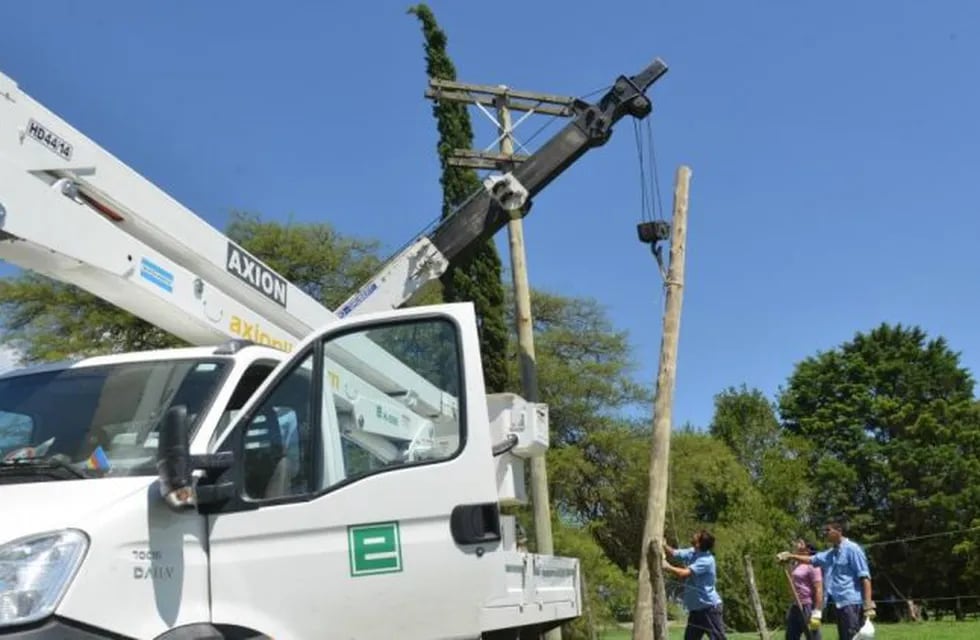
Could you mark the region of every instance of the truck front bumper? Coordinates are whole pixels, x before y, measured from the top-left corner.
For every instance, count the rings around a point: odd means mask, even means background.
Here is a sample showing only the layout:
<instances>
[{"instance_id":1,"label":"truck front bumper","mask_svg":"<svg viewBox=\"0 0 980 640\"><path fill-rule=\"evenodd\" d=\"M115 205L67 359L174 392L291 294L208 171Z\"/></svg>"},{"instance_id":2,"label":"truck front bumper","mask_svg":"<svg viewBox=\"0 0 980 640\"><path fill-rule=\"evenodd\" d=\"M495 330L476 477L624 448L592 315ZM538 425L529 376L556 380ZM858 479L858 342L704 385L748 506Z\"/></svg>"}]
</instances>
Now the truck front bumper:
<instances>
[{"instance_id":1,"label":"truck front bumper","mask_svg":"<svg viewBox=\"0 0 980 640\"><path fill-rule=\"evenodd\" d=\"M50 618L42 622L30 625L7 628L0 628L0 640L127 640L124 636L102 631L69 621L55 618Z\"/></svg>"}]
</instances>

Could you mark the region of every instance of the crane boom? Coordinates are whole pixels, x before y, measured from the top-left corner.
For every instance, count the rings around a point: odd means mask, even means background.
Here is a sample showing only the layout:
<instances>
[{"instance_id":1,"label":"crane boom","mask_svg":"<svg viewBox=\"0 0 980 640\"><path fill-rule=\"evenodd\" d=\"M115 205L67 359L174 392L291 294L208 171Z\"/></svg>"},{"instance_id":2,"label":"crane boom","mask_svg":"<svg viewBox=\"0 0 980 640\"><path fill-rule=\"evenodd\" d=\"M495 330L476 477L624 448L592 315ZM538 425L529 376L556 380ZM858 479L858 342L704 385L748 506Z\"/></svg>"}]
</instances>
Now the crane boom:
<instances>
[{"instance_id":1,"label":"crane boom","mask_svg":"<svg viewBox=\"0 0 980 640\"><path fill-rule=\"evenodd\" d=\"M574 101L575 118L511 173L486 180L486 187L426 236L419 238L385 265L378 274L333 313L22 90L13 79L0 73L0 258L81 288L191 343L208 345L224 337L242 338L288 351L307 334L349 314L397 308L421 286L444 273L452 260L504 227L509 216L504 208L526 207L530 199L590 149L603 145L612 133L612 126L624 116L646 117L653 108L644 91L666 72L667 66L658 58L636 76L621 76L596 104ZM419 388L418 376L374 345L363 345L391 366L386 379L369 381L337 365L335 373L376 403L398 410L393 395L406 388ZM457 411L456 401L429 383L420 401L432 417ZM411 425L411 433L423 432L427 425Z\"/></svg>"},{"instance_id":2,"label":"crane boom","mask_svg":"<svg viewBox=\"0 0 980 640\"><path fill-rule=\"evenodd\" d=\"M508 223L510 207L520 207L527 214L531 198L542 190L589 150L604 145L611 135L613 125L628 114L640 120L652 112L652 103L644 92L668 71L666 64L658 57L634 77L620 76L609 91L594 105L577 99L571 106L575 116L571 121L510 173L504 176L494 176L484 182L485 188L472 197L428 234L419 238L389 261L376 277L366 283L335 310L338 316L397 308L422 286L445 272L451 262L494 234Z\"/></svg>"},{"instance_id":3,"label":"crane boom","mask_svg":"<svg viewBox=\"0 0 980 640\"><path fill-rule=\"evenodd\" d=\"M0 259L81 288L195 345L210 345L230 338L242 338L288 352L309 333L336 320L334 314L55 114L19 89L12 79L0 73ZM419 412L432 418L458 411L455 400L386 353L382 348L366 341L360 347L376 361L387 363L386 376L370 380L333 362L331 372L343 384L396 416L404 413L402 404L394 398L408 389L416 390ZM409 419L405 434L409 440L431 427L428 420Z\"/></svg>"}]
</instances>

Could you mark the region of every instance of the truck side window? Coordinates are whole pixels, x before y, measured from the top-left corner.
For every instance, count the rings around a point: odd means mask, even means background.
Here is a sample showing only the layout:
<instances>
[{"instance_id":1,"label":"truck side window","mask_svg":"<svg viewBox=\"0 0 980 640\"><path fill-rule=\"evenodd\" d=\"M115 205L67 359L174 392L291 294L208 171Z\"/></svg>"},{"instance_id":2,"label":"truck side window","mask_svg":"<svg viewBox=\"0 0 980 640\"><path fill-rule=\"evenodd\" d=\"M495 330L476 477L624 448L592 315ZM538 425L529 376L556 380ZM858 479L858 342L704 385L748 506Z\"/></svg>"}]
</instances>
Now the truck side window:
<instances>
[{"instance_id":1,"label":"truck side window","mask_svg":"<svg viewBox=\"0 0 980 640\"><path fill-rule=\"evenodd\" d=\"M464 443L461 358L456 325L442 317L387 323L331 337L293 366L250 414L243 436L244 494L247 499L261 501L322 492L369 474L448 460L458 453Z\"/></svg>"},{"instance_id":2,"label":"truck side window","mask_svg":"<svg viewBox=\"0 0 980 640\"><path fill-rule=\"evenodd\" d=\"M311 435L314 357L311 353L280 380L268 396L260 403L250 421L243 426L245 430L243 440L244 496L254 500L267 500L308 493L313 489L313 457L311 449Z\"/></svg>"},{"instance_id":3,"label":"truck side window","mask_svg":"<svg viewBox=\"0 0 980 640\"><path fill-rule=\"evenodd\" d=\"M434 318L390 323L328 339L324 345L321 438L323 445L323 477L319 480L321 490L364 475L420 463L438 462L454 457L461 448L462 436L460 409L462 380L457 332L454 324L444 319Z\"/></svg>"},{"instance_id":4,"label":"truck side window","mask_svg":"<svg viewBox=\"0 0 980 640\"><path fill-rule=\"evenodd\" d=\"M251 364L242 375L220 417L209 443L209 450L212 450L215 444L220 441L228 427L232 425L239 412L246 402L276 367L276 363L269 361L258 361Z\"/></svg>"}]
</instances>

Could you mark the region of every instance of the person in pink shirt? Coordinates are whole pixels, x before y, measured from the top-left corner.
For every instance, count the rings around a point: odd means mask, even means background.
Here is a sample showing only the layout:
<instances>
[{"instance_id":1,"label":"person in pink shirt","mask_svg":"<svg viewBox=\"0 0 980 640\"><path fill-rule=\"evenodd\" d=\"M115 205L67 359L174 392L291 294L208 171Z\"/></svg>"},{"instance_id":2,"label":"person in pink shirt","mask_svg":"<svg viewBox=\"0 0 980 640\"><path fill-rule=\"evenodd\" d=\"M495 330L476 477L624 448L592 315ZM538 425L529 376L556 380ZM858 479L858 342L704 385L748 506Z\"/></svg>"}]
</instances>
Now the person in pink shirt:
<instances>
[{"instance_id":1,"label":"person in pink shirt","mask_svg":"<svg viewBox=\"0 0 980 640\"><path fill-rule=\"evenodd\" d=\"M821 569L805 563L795 563L790 575L795 597L786 614L786 640L800 640L801 636L809 640L822 640L819 626L822 616L823 590ZM816 553L816 548L799 538L795 543L795 553L802 555L812 555Z\"/></svg>"}]
</instances>

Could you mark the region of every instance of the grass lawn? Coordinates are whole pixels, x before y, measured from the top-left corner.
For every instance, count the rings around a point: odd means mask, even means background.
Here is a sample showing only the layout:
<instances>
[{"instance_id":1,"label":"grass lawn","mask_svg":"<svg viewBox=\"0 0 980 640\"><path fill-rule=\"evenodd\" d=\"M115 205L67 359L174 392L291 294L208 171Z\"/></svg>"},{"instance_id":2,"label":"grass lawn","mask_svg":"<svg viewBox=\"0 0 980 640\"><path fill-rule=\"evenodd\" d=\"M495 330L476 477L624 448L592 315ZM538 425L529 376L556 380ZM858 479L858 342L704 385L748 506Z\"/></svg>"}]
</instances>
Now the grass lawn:
<instances>
[{"instance_id":1,"label":"grass lawn","mask_svg":"<svg viewBox=\"0 0 980 640\"><path fill-rule=\"evenodd\" d=\"M980 621L972 620L961 622L949 621L900 624L876 624L875 640L975 640L980 638ZM600 640L631 640L631 632L627 630L615 629L599 633ZM822 640L839 640L834 624L824 624L822 630ZM727 636L732 640L747 640L751 638L758 639L759 633L731 633ZM683 640L683 624L672 630L670 640ZM782 630L771 631L772 640L784 640L784 634Z\"/></svg>"}]
</instances>

